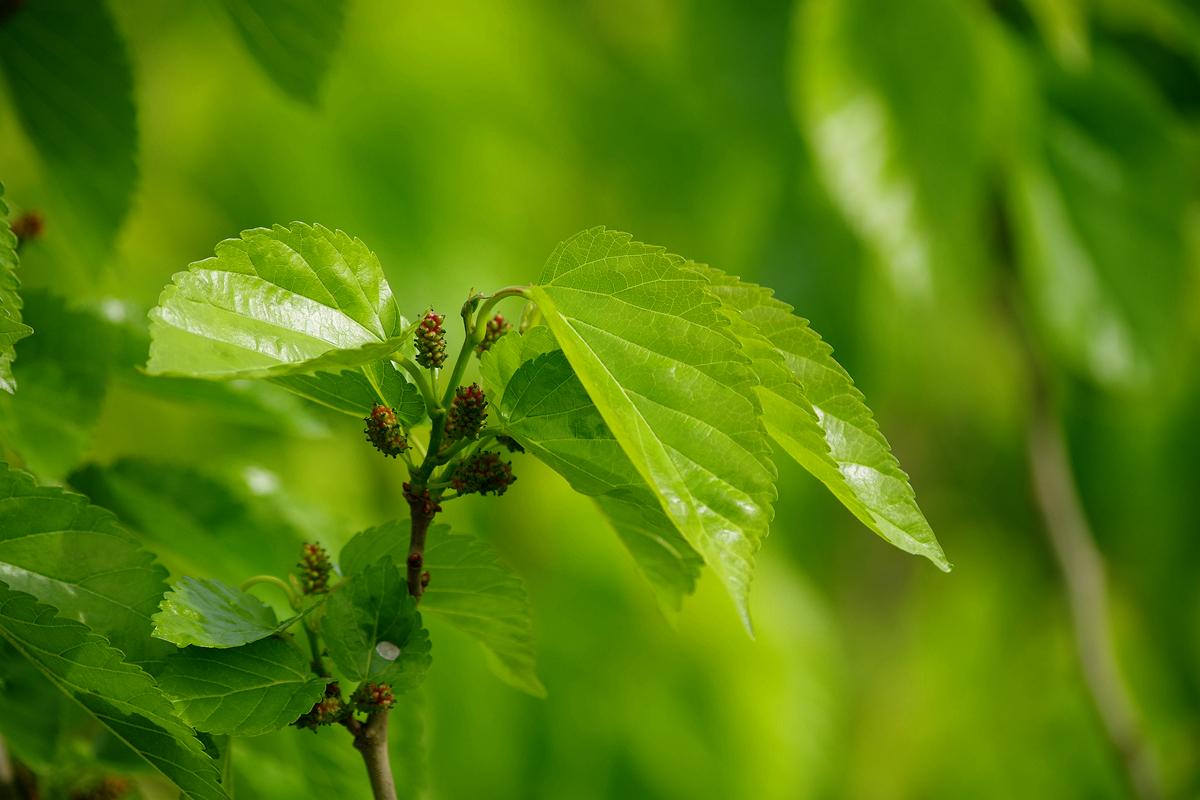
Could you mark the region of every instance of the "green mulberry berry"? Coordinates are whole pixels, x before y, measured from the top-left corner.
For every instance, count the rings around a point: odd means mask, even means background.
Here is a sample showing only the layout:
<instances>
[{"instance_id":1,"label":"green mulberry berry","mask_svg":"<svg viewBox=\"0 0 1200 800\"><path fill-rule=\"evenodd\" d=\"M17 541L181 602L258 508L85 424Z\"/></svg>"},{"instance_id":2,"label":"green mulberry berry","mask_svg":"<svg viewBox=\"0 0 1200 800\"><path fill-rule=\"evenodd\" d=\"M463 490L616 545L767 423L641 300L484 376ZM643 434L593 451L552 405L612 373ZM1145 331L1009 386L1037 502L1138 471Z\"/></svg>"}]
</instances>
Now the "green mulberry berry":
<instances>
[{"instance_id":1,"label":"green mulberry berry","mask_svg":"<svg viewBox=\"0 0 1200 800\"><path fill-rule=\"evenodd\" d=\"M332 565L328 554L323 547L316 543L305 543L303 547L302 559L297 565L300 571L300 584L303 594L308 595L327 593L329 580L332 570Z\"/></svg>"},{"instance_id":2,"label":"green mulberry berry","mask_svg":"<svg viewBox=\"0 0 1200 800\"><path fill-rule=\"evenodd\" d=\"M486 451L474 455L460 464L451 476L451 485L460 494L478 493L484 495L491 493L497 496L504 494L508 486L516 480L512 473L511 462L501 461L499 452Z\"/></svg>"},{"instance_id":3,"label":"green mulberry berry","mask_svg":"<svg viewBox=\"0 0 1200 800\"><path fill-rule=\"evenodd\" d=\"M383 405L377 404L372 407L369 417L365 418L366 427L364 431L368 440L372 443L374 447L386 456L395 457L407 449L408 443L396 416L394 409Z\"/></svg>"},{"instance_id":4,"label":"green mulberry berry","mask_svg":"<svg viewBox=\"0 0 1200 800\"><path fill-rule=\"evenodd\" d=\"M426 313L416 329L415 341L416 353L416 360L422 367L431 368L439 368L446 362L446 354L445 333L442 325L444 317L431 310Z\"/></svg>"},{"instance_id":5,"label":"green mulberry berry","mask_svg":"<svg viewBox=\"0 0 1200 800\"><path fill-rule=\"evenodd\" d=\"M356 690L351 698L357 710L366 714L389 709L394 705L395 699L390 685L383 683L378 684L370 682L363 682Z\"/></svg>"},{"instance_id":6,"label":"green mulberry berry","mask_svg":"<svg viewBox=\"0 0 1200 800\"><path fill-rule=\"evenodd\" d=\"M352 709L346 706L342 698L340 687L336 681L327 684L324 697L315 704L312 708L293 723L297 727L310 729L315 732L319 726L333 724L339 722L351 713Z\"/></svg>"},{"instance_id":7,"label":"green mulberry berry","mask_svg":"<svg viewBox=\"0 0 1200 800\"><path fill-rule=\"evenodd\" d=\"M498 314L495 317L487 322L483 338L476 347L475 351L477 355L481 355L492 347L500 337L511 331L511 326L502 315Z\"/></svg>"},{"instance_id":8,"label":"green mulberry berry","mask_svg":"<svg viewBox=\"0 0 1200 800\"><path fill-rule=\"evenodd\" d=\"M445 435L448 442L463 439L476 439L483 428L486 418L487 401L483 391L476 382L467 387L457 387L445 424Z\"/></svg>"}]
</instances>

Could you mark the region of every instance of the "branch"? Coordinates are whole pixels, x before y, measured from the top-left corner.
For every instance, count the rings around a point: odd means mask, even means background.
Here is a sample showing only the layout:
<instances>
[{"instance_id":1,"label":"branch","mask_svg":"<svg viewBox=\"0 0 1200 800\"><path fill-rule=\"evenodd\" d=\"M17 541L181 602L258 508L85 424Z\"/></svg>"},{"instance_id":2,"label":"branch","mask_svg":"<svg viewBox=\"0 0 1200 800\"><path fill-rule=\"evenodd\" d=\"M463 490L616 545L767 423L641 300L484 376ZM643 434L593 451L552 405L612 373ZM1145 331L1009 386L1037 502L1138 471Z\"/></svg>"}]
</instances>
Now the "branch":
<instances>
[{"instance_id":1,"label":"branch","mask_svg":"<svg viewBox=\"0 0 1200 800\"><path fill-rule=\"evenodd\" d=\"M374 800L396 800L396 788L390 765L387 736L387 730L389 711L382 710L371 713L365 724L350 729L354 736L354 746L361 754L368 773Z\"/></svg>"}]
</instances>

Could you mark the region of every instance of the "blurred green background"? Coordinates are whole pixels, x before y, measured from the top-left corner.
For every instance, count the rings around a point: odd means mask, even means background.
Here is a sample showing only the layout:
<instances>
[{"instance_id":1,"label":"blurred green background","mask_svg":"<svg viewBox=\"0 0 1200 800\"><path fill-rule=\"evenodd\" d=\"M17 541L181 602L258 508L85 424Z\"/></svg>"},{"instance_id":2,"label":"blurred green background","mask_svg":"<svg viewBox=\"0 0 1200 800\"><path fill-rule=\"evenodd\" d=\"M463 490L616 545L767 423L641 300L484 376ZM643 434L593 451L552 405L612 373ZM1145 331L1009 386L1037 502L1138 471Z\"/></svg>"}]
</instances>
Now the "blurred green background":
<instances>
[{"instance_id":1,"label":"blurred green background","mask_svg":"<svg viewBox=\"0 0 1200 800\"><path fill-rule=\"evenodd\" d=\"M144 315L171 274L245 228L301 219L347 230L375 250L410 317L431 304L452 314L470 290L532 281L555 243L599 223L774 288L822 333L868 397L955 569L948 576L876 539L792 462L781 458L780 498L754 593L758 640L750 641L711 575L673 626L591 504L530 458L516 463L520 480L505 497L447 506L453 525L487 534L530 585L546 702L519 695L492 676L475 644L447 629L435 629L434 670L399 730L400 767L403 789L445 798L973 798L1129 796L1120 767L1083 687L1061 578L1032 497L1025 451L1031 388L1023 337L1044 360L1108 576L1117 649L1169 796L1200 797L1200 383L1197 379L1200 4L1162 0L811 0L747 3L702 0L410 3L350 0L343 22L308 32L329 63L313 101L282 90L256 63L220 4L126 0L107 4L132 65L137 179L120 228L80 213L70 163L55 162L18 108L18 80L0 83L0 171L11 207L43 213L46 233L21 251L28 321L38 333L18 345L18 395L0 400L6 456L50 482L68 481L123 517L172 570L237 580L254 570L287 571L304 537L337 546L357 530L402 514L401 470L362 444L360 425L265 388L151 381L135 371L145 354ZM233 753L239 797L366 797L366 783L345 738L284 729ZM130 146L120 110L79 90L77 134L97 124ZM122 181L118 163L97 150L97 181ZM85 4L57 4L63 26Z\"/></svg>"}]
</instances>

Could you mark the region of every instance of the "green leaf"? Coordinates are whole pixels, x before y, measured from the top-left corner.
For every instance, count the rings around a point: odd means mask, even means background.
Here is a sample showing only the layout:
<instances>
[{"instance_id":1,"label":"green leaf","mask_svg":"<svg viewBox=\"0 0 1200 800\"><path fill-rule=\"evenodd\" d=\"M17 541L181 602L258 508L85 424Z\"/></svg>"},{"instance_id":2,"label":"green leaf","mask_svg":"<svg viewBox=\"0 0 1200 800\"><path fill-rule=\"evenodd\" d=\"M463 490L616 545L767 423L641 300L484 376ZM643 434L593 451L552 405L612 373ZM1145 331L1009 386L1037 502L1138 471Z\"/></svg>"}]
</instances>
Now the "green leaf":
<instances>
[{"instance_id":1,"label":"green leaf","mask_svg":"<svg viewBox=\"0 0 1200 800\"><path fill-rule=\"evenodd\" d=\"M313 104L317 101L321 79L327 71L342 34L346 9L345 0L220 0L248 52L277 86L296 99Z\"/></svg>"},{"instance_id":2,"label":"green leaf","mask_svg":"<svg viewBox=\"0 0 1200 800\"><path fill-rule=\"evenodd\" d=\"M295 621L295 617L279 622L271 609L252 595L216 580L184 578L162 599L159 612L153 616L154 628L152 635L182 647L193 645L209 648L233 648L263 639L283 630Z\"/></svg>"},{"instance_id":3,"label":"green leaf","mask_svg":"<svg viewBox=\"0 0 1200 800\"><path fill-rule=\"evenodd\" d=\"M498 675L513 687L537 697L545 697L545 689L536 673L532 625L524 581L500 562L498 555L490 545L474 535L451 532L448 525L431 525L423 561L431 576L431 582L422 597L420 609L434 617L439 617L478 640L490 657L489 661ZM401 562L408 553L408 522L393 521L358 533L342 549L338 563L343 574L351 576L386 556Z\"/></svg>"},{"instance_id":4,"label":"green leaf","mask_svg":"<svg viewBox=\"0 0 1200 800\"><path fill-rule=\"evenodd\" d=\"M576 491L593 497L653 586L663 609L673 613L680 609L683 597L693 592L703 561L682 537L603 420L547 328L538 325L522 335L507 335L482 357L481 368L493 412L492 425L517 440L529 452L563 476Z\"/></svg>"},{"instance_id":5,"label":"green leaf","mask_svg":"<svg viewBox=\"0 0 1200 800\"><path fill-rule=\"evenodd\" d=\"M800 5L793 46L795 103L819 173L834 203L872 252L899 295L926 301L943 294L947 287L983 270L979 246L984 158L986 96L973 5L935 0L909 0L903 3L881 3L870 0L828 0Z\"/></svg>"},{"instance_id":6,"label":"green leaf","mask_svg":"<svg viewBox=\"0 0 1200 800\"><path fill-rule=\"evenodd\" d=\"M736 604L745 625L750 628L748 597L755 554L767 532L772 510L775 472L753 392L754 376L703 278L686 269L685 260L616 232L593 228L565 241L552 255L531 295L583 386L620 445L684 537L716 572Z\"/></svg>"},{"instance_id":7,"label":"green leaf","mask_svg":"<svg viewBox=\"0 0 1200 800\"><path fill-rule=\"evenodd\" d=\"M125 457L107 466L90 464L70 475L69 483L118 515L124 524L137 531L173 574L208 574L231 581L239 581L250 575L274 572L294 562L306 536L266 503L243 487L191 467L155 460Z\"/></svg>"},{"instance_id":8,"label":"green leaf","mask_svg":"<svg viewBox=\"0 0 1200 800\"><path fill-rule=\"evenodd\" d=\"M240 239L228 239L216 245L214 257L192 264L186 272L176 273L150 314L151 346L147 372L218 379L280 376L362 366L388 356L409 344L409 327L400 314L377 258L362 242L343 233L297 222L289 225L243 231Z\"/></svg>"},{"instance_id":9,"label":"green leaf","mask_svg":"<svg viewBox=\"0 0 1200 800\"><path fill-rule=\"evenodd\" d=\"M112 513L90 504L86 498L54 487L38 487L31 475L0 464L0 577L13 589L31 594L40 601L54 606L62 616L81 621L107 638L134 662L156 661L167 649L150 639L151 618L166 587L166 570L154 563L154 556L140 549L138 541L120 527Z\"/></svg>"},{"instance_id":10,"label":"green leaf","mask_svg":"<svg viewBox=\"0 0 1200 800\"><path fill-rule=\"evenodd\" d=\"M279 638L268 638L236 648L219 650L189 647L168 658L158 680L164 692L174 700L176 710L184 720L197 729L211 733L241 736L257 736L286 726L306 712L323 696L326 682L310 671L307 659L296 647Z\"/></svg>"},{"instance_id":11,"label":"green leaf","mask_svg":"<svg viewBox=\"0 0 1200 800\"><path fill-rule=\"evenodd\" d=\"M14 396L0 395L0 430L6 443L20 453L26 465L43 480L60 480L78 464L90 447L107 391L109 371L116 351L115 333L111 325L91 312L68 306L63 298L42 290L24 291L26 321L36 327L37 334L17 344L18 361L12 369L23 390Z\"/></svg>"},{"instance_id":12,"label":"green leaf","mask_svg":"<svg viewBox=\"0 0 1200 800\"><path fill-rule=\"evenodd\" d=\"M429 635L423 627L414 600L408 593L406 581L389 556L357 573L326 601L320 630L331 658L344 676L355 681L369 680L389 683L396 692L414 688L422 681L431 661Z\"/></svg>"},{"instance_id":13,"label":"green leaf","mask_svg":"<svg viewBox=\"0 0 1200 800\"><path fill-rule=\"evenodd\" d=\"M32 333L32 329L21 321L22 300L19 294L20 282L16 273L19 261L16 250L17 240L10 227L9 210L3 196L5 191L4 185L0 181L0 389L14 394L16 388L16 382L12 373L12 363L16 356L15 343Z\"/></svg>"},{"instance_id":14,"label":"green leaf","mask_svg":"<svg viewBox=\"0 0 1200 800\"><path fill-rule=\"evenodd\" d=\"M951 568L933 532L916 503L915 494L862 396L847 372L833 359L831 347L788 305L773 297L771 290L744 282L712 268L695 268L711 281L711 291L735 318L734 328L752 359L761 384L757 387L767 432L797 462L826 485L839 501L882 538L907 552L924 556L944 570Z\"/></svg>"},{"instance_id":15,"label":"green leaf","mask_svg":"<svg viewBox=\"0 0 1200 800\"><path fill-rule=\"evenodd\" d=\"M184 796L198 800L222 800L229 797L219 784L217 766L205 753L192 731L176 717L170 702L147 673L123 660L121 653L81 623L56 617L52 607L37 603L32 596L14 590L0 580L0 636L34 664L54 685L81 705L107 729L184 792Z\"/></svg>"},{"instance_id":16,"label":"green leaf","mask_svg":"<svg viewBox=\"0 0 1200 800\"><path fill-rule=\"evenodd\" d=\"M310 375L292 375L272 378L271 382L283 387L302 397L342 413L363 419L377 402L394 408L402 425L410 427L425 418L426 408L419 389L409 381L388 360L380 360L356 369L337 372L322 372Z\"/></svg>"},{"instance_id":17,"label":"green leaf","mask_svg":"<svg viewBox=\"0 0 1200 800\"><path fill-rule=\"evenodd\" d=\"M138 137L133 98L133 79L127 52L113 19L102 0L78 0L67 13L51 2L25 3L7 13L0 29L0 60L16 115L47 170L47 183L53 187L55 202L46 209L65 242L87 260L105 257L128 210L137 176L135 158Z\"/></svg>"},{"instance_id":18,"label":"green leaf","mask_svg":"<svg viewBox=\"0 0 1200 800\"><path fill-rule=\"evenodd\" d=\"M1179 339L1188 273L1187 215L1192 193L1187 154L1172 132L1173 121L1151 86L1113 57L1100 53L1087 70L1062 71L1045 65L1042 74L1045 107L1034 145L1014 164L1010 178L1010 207L1022 284L1050 350L1060 361L1110 387L1143 383L1164 365Z\"/></svg>"}]
</instances>

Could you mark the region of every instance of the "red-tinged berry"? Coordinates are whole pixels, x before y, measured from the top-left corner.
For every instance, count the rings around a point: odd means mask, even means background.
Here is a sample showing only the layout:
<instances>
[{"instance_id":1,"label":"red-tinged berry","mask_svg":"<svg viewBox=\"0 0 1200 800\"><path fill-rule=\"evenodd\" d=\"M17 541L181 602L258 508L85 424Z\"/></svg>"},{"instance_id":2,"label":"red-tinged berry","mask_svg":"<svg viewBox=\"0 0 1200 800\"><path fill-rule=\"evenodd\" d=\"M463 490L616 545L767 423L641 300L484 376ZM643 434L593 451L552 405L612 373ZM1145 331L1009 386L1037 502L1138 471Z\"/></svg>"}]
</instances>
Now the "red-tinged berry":
<instances>
[{"instance_id":1,"label":"red-tinged berry","mask_svg":"<svg viewBox=\"0 0 1200 800\"><path fill-rule=\"evenodd\" d=\"M445 363L446 357L445 333L442 324L445 317L430 310L425 315L417 327L415 336L416 360L422 367L431 368L439 368Z\"/></svg>"},{"instance_id":2,"label":"red-tinged berry","mask_svg":"<svg viewBox=\"0 0 1200 800\"><path fill-rule=\"evenodd\" d=\"M471 493L502 495L516 479L512 474L511 462L502 461L498 452L485 451L475 454L458 465L450 479L452 487L460 494L473 494Z\"/></svg>"},{"instance_id":3,"label":"red-tinged berry","mask_svg":"<svg viewBox=\"0 0 1200 800\"><path fill-rule=\"evenodd\" d=\"M370 714L378 711L390 709L394 705L395 699L390 685L383 683L378 684L370 682L364 682L357 688L352 697L352 701L356 709L363 713Z\"/></svg>"},{"instance_id":4,"label":"red-tinged berry","mask_svg":"<svg viewBox=\"0 0 1200 800\"><path fill-rule=\"evenodd\" d=\"M375 448L386 456L395 457L407 449L408 443L393 408L383 405L377 404L372 407L369 416L365 418L366 427L364 431L368 441L372 443Z\"/></svg>"},{"instance_id":5,"label":"red-tinged berry","mask_svg":"<svg viewBox=\"0 0 1200 800\"><path fill-rule=\"evenodd\" d=\"M327 593L329 586L329 579L332 572L332 564L328 554L323 547L316 543L304 543L302 553L302 557L298 564L300 586L303 594L308 595Z\"/></svg>"},{"instance_id":6,"label":"red-tinged berry","mask_svg":"<svg viewBox=\"0 0 1200 800\"><path fill-rule=\"evenodd\" d=\"M419 514L426 517L431 517L443 509L427 488L414 489L411 484L406 482L402 484L404 496L414 514Z\"/></svg>"},{"instance_id":7,"label":"red-tinged berry","mask_svg":"<svg viewBox=\"0 0 1200 800\"><path fill-rule=\"evenodd\" d=\"M337 682L332 682L326 685L324 697L315 704L310 711L303 715L292 724L297 727L310 729L314 731L320 726L338 723L353 711L343 700L340 687Z\"/></svg>"},{"instance_id":8,"label":"red-tinged berry","mask_svg":"<svg viewBox=\"0 0 1200 800\"><path fill-rule=\"evenodd\" d=\"M445 426L445 435L447 443L462 439L476 439L484 426L487 415L486 410L488 404L483 391L476 382L467 387L457 387L452 403L447 415Z\"/></svg>"},{"instance_id":9,"label":"red-tinged berry","mask_svg":"<svg viewBox=\"0 0 1200 800\"><path fill-rule=\"evenodd\" d=\"M475 351L477 355L481 355L492 347L500 337L504 335L510 331L512 327L502 315L498 314L487 322L483 338L476 347Z\"/></svg>"}]
</instances>

